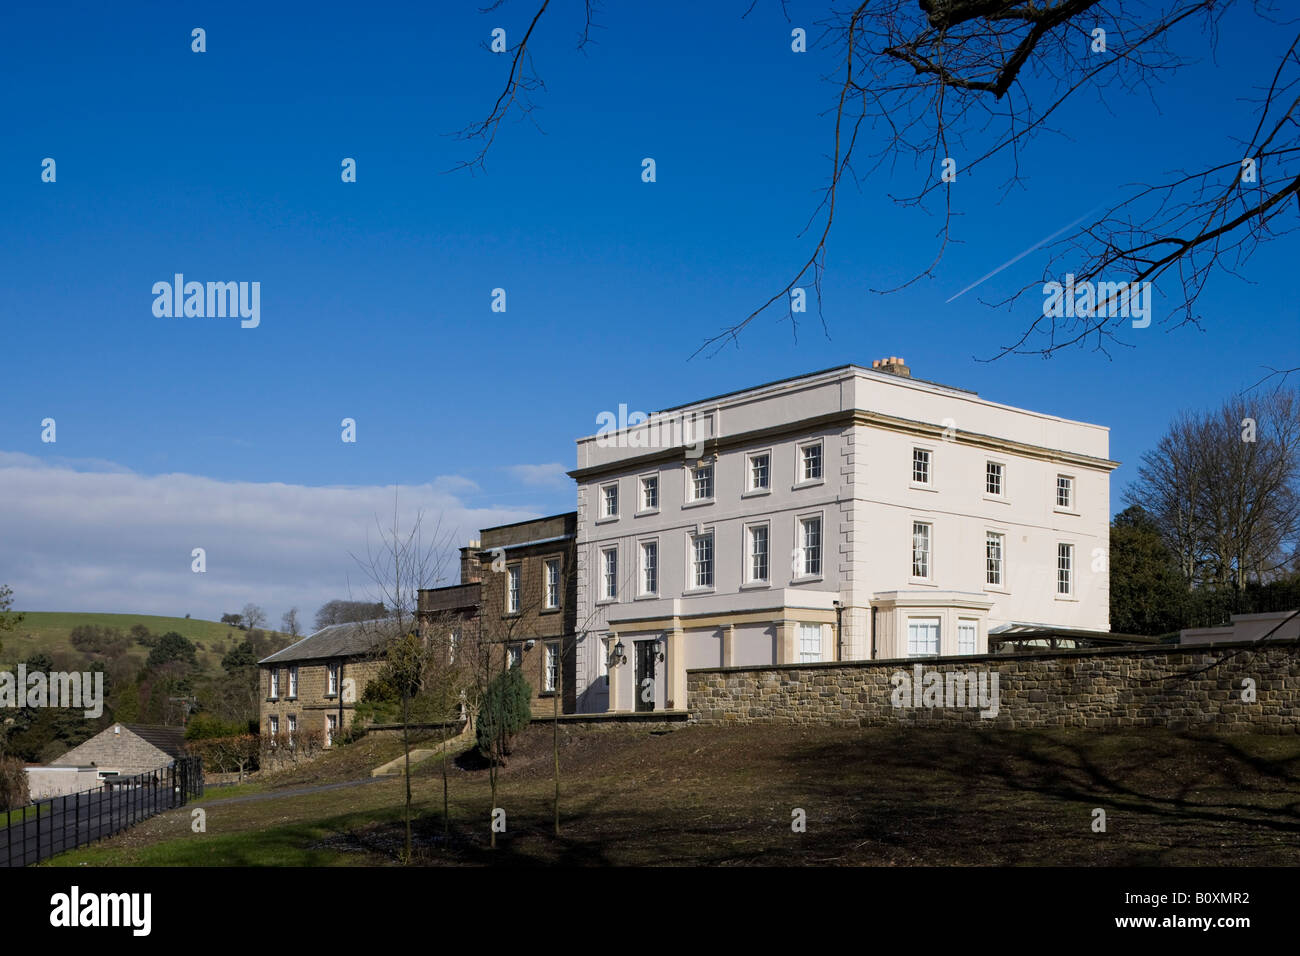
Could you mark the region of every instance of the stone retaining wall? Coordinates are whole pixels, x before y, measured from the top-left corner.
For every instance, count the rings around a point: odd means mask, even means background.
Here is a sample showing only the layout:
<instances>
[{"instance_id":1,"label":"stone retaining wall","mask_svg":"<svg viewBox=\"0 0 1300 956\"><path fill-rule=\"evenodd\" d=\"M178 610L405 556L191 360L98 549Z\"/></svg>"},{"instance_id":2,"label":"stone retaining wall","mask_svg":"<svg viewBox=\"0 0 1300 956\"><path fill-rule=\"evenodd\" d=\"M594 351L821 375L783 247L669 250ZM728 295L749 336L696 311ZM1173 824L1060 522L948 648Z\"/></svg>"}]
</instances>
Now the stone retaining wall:
<instances>
[{"instance_id":1,"label":"stone retaining wall","mask_svg":"<svg viewBox=\"0 0 1300 956\"><path fill-rule=\"evenodd\" d=\"M1288 642L1261 645L1236 643L1182 647L1174 645L949 658L916 659L693 670L687 676L690 722L700 724L779 723L881 726L896 724L972 724L994 728L1165 726L1174 729L1204 728L1220 731L1300 733L1300 644ZM985 697L991 704L992 674L997 673L997 699L995 716L981 717L981 708L961 700L959 675L983 673ZM922 689L911 691L918 663L923 667ZM1254 702L1243 699L1248 678L1254 685ZM942 674L938 688L923 675L932 671ZM948 684L953 684L950 702L943 699ZM960 706L925 706L928 701Z\"/></svg>"}]
</instances>

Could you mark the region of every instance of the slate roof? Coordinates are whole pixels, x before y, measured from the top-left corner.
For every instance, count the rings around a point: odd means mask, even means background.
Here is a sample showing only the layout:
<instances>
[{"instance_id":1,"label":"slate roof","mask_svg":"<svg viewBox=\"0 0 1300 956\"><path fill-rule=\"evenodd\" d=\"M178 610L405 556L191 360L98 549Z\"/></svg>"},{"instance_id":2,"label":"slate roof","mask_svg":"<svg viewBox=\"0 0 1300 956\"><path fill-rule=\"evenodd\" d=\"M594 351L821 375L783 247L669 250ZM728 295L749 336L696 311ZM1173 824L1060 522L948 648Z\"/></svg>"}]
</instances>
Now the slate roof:
<instances>
[{"instance_id":1,"label":"slate roof","mask_svg":"<svg viewBox=\"0 0 1300 956\"><path fill-rule=\"evenodd\" d=\"M368 654L390 638L396 636L396 626L392 620L377 619L361 622L347 623L328 626L261 660L258 664L266 664L362 656Z\"/></svg>"},{"instance_id":2,"label":"slate roof","mask_svg":"<svg viewBox=\"0 0 1300 956\"><path fill-rule=\"evenodd\" d=\"M184 747L185 743L183 728L161 726L123 723L122 725L131 732L165 753L174 758L179 758L185 755Z\"/></svg>"}]
</instances>

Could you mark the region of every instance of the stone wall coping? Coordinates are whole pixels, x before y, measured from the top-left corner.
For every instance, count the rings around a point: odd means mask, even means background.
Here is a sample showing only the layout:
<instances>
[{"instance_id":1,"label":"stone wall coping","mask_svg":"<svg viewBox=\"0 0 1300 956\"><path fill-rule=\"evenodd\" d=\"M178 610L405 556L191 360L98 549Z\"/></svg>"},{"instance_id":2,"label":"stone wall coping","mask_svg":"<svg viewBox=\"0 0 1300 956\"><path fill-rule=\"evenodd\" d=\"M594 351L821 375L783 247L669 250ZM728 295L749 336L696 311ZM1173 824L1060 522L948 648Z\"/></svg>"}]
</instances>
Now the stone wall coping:
<instances>
[{"instance_id":1,"label":"stone wall coping","mask_svg":"<svg viewBox=\"0 0 1300 956\"><path fill-rule=\"evenodd\" d=\"M584 723L620 723L629 724L675 722L686 722L690 716L689 711L673 709L635 712L602 712L563 714L558 715L558 720L561 724ZM543 725L553 723L557 718L553 716L534 716L530 723Z\"/></svg>"}]
</instances>

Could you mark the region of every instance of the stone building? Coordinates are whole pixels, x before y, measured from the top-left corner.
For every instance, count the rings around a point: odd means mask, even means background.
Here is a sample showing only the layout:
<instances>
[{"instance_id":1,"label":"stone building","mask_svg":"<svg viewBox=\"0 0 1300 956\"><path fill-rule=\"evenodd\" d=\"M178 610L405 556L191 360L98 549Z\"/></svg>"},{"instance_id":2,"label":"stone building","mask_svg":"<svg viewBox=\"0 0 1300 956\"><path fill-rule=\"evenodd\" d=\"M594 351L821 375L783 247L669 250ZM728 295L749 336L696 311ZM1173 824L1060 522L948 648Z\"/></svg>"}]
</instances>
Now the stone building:
<instances>
[{"instance_id":1,"label":"stone building","mask_svg":"<svg viewBox=\"0 0 1300 956\"><path fill-rule=\"evenodd\" d=\"M184 733L183 728L151 725L116 723L49 763L54 767L95 768L100 776L117 774L124 776L147 772L167 767L175 760L184 756Z\"/></svg>"},{"instance_id":2,"label":"stone building","mask_svg":"<svg viewBox=\"0 0 1300 956\"><path fill-rule=\"evenodd\" d=\"M555 712L572 713L575 709L575 652L576 587L575 564L576 512L572 512L482 530L479 555L482 576L483 640L493 648L493 660L502 651L509 666L519 667L533 690L532 705L534 716L547 717Z\"/></svg>"},{"instance_id":3,"label":"stone building","mask_svg":"<svg viewBox=\"0 0 1300 956\"><path fill-rule=\"evenodd\" d=\"M384 620L333 625L322 629L259 662L261 696L260 727L262 734L272 736L308 733L319 735L324 746L332 745L334 734L349 727L354 719L356 704L369 681L375 677L382 665L375 657L376 650L395 634L392 623Z\"/></svg>"}]
</instances>

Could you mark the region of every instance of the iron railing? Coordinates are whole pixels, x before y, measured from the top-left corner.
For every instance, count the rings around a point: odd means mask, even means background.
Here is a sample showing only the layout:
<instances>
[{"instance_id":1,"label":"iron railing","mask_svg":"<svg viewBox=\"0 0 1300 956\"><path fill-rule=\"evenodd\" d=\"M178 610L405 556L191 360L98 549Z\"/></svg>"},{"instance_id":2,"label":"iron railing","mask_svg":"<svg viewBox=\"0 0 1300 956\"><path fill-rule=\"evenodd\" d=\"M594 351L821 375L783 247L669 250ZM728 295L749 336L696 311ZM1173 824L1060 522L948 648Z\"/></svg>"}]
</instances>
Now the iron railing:
<instances>
[{"instance_id":1,"label":"iron railing","mask_svg":"<svg viewBox=\"0 0 1300 956\"><path fill-rule=\"evenodd\" d=\"M0 866L14 867L36 863L62 852L80 847L112 835L164 811L186 805L191 799L203 796L204 781L201 757L184 757L161 769L132 776L108 778L96 788L40 800L5 813L0 838Z\"/></svg>"}]
</instances>

